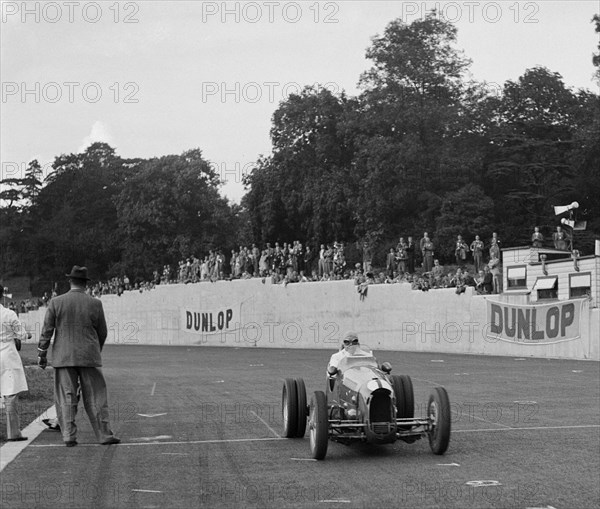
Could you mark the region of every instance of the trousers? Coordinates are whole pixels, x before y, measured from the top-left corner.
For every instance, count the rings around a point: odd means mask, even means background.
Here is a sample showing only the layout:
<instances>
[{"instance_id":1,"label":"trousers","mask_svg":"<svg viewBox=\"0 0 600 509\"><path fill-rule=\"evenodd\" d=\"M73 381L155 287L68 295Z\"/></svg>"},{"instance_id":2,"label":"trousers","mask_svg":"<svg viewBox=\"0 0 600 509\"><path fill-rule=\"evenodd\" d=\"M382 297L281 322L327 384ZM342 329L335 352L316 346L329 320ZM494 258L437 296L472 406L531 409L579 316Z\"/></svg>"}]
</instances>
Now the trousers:
<instances>
[{"instance_id":1,"label":"trousers","mask_svg":"<svg viewBox=\"0 0 600 509\"><path fill-rule=\"evenodd\" d=\"M18 394L4 396L4 400L6 412L7 424L7 438L10 439L21 438L19 411L19 407Z\"/></svg>"},{"instance_id":2,"label":"trousers","mask_svg":"<svg viewBox=\"0 0 600 509\"><path fill-rule=\"evenodd\" d=\"M55 402L57 415L64 441L75 441L77 433L76 418L79 403L78 388L80 388L85 409L98 442L103 442L114 436L110 428L108 403L106 383L101 368L95 367L64 367L55 369Z\"/></svg>"}]
</instances>

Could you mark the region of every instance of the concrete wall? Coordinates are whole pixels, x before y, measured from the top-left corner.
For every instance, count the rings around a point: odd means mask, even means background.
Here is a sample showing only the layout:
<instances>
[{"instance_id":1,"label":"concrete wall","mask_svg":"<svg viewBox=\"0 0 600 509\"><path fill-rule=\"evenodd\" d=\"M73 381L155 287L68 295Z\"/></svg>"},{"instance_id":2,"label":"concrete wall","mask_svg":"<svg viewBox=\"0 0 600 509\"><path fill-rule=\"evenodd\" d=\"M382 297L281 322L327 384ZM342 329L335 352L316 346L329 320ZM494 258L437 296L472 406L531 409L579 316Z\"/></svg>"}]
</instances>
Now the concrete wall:
<instances>
[{"instance_id":1,"label":"concrete wall","mask_svg":"<svg viewBox=\"0 0 600 509\"><path fill-rule=\"evenodd\" d=\"M453 289L442 289L426 292L416 291L404 284L370 286L366 298L362 301L352 281L347 281L283 285L263 284L260 279L239 281L159 286L153 291L141 293L127 292L122 296L102 296L109 329L108 343L117 344L200 345L237 347L298 348L321 348L331 350L338 348L344 331L350 329L358 331L362 342L374 349L500 355L521 357L525 356L600 360L600 309L590 309L587 301L582 306L581 338L549 344L528 344L503 341L488 338L485 333L488 329L486 297L474 295L470 287L463 295L457 295ZM43 310L22 317L37 338L43 318ZM502 294L491 299L517 304L527 304L527 296ZM197 319L198 332L185 330L192 315Z\"/></svg>"}]
</instances>

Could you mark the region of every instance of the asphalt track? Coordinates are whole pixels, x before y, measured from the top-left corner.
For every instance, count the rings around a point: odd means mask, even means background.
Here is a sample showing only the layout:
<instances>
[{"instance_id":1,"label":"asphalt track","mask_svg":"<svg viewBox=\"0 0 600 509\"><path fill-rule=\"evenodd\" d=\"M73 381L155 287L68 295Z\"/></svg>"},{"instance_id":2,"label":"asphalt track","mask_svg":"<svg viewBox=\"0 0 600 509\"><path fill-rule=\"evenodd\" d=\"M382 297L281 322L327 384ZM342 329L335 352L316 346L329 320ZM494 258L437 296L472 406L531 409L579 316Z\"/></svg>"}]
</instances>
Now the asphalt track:
<instances>
[{"instance_id":1,"label":"asphalt track","mask_svg":"<svg viewBox=\"0 0 600 509\"><path fill-rule=\"evenodd\" d=\"M448 452L443 456L432 455L427 440L382 446L330 444L325 461L311 461L307 439L281 439L281 386L283 377L304 377L309 394L323 388L325 366L331 351L237 348L108 346L104 353L105 374L108 382L113 428L124 442L117 446L98 446L80 405L78 447L65 448L58 433L46 430L0 473L1 507L53 508L114 507L164 508L219 507L419 508L591 508L600 506L600 364L591 362L375 351L379 361L389 360L395 373L411 375L415 389L416 415L424 415L424 405L432 386L446 386L452 405L453 432Z\"/></svg>"}]
</instances>

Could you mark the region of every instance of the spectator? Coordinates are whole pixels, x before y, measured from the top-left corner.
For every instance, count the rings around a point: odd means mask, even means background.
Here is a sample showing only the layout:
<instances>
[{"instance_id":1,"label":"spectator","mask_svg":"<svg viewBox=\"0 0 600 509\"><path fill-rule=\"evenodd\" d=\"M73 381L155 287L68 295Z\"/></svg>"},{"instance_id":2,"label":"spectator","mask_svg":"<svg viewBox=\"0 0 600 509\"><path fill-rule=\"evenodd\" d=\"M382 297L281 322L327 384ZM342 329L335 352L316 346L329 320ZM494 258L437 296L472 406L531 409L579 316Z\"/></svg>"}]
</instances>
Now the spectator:
<instances>
[{"instance_id":1,"label":"spectator","mask_svg":"<svg viewBox=\"0 0 600 509\"><path fill-rule=\"evenodd\" d=\"M500 278L500 260L496 258L492 258L489 263L489 268L492 275L493 289L493 294L499 294L501 285Z\"/></svg>"},{"instance_id":2,"label":"spectator","mask_svg":"<svg viewBox=\"0 0 600 509\"><path fill-rule=\"evenodd\" d=\"M475 287L477 294L481 294L485 293L483 287L485 276L484 270L480 270L475 278Z\"/></svg>"},{"instance_id":3,"label":"spectator","mask_svg":"<svg viewBox=\"0 0 600 509\"><path fill-rule=\"evenodd\" d=\"M7 441L22 441L28 438L21 435L18 400L18 394L28 390L26 378L21 359L17 349L15 341L31 338L31 334L26 331L14 311L5 308L1 303L4 293L4 286L0 282L0 394L3 398L6 411Z\"/></svg>"},{"instance_id":4,"label":"spectator","mask_svg":"<svg viewBox=\"0 0 600 509\"><path fill-rule=\"evenodd\" d=\"M408 236L406 249L407 259L407 271L411 274L413 274L415 269L415 247L412 236Z\"/></svg>"},{"instance_id":5,"label":"spectator","mask_svg":"<svg viewBox=\"0 0 600 509\"><path fill-rule=\"evenodd\" d=\"M553 241L555 249L560 250L567 250L568 248L567 241L568 237L565 231L563 231L561 226L556 226L556 232L553 233Z\"/></svg>"},{"instance_id":6,"label":"spectator","mask_svg":"<svg viewBox=\"0 0 600 509\"><path fill-rule=\"evenodd\" d=\"M492 237L489 251L490 257L490 259L495 259L500 260L500 241L497 236L497 233L494 232Z\"/></svg>"},{"instance_id":7,"label":"spectator","mask_svg":"<svg viewBox=\"0 0 600 509\"><path fill-rule=\"evenodd\" d=\"M474 263L475 267L475 271L479 273L479 272L483 267L483 252L484 244L480 239L480 235L475 235L475 240L471 243L470 248L473 254Z\"/></svg>"},{"instance_id":8,"label":"spectator","mask_svg":"<svg viewBox=\"0 0 600 509\"><path fill-rule=\"evenodd\" d=\"M325 272L330 276L333 272L333 249L332 249L330 244L327 244L326 249L324 254L325 264Z\"/></svg>"},{"instance_id":9,"label":"spectator","mask_svg":"<svg viewBox=\"0 0 600 509\"><path fill-rule=\"evenodd\" d=\"M322 277L326 271L325 260L325 254L326 250L324 244L321 244L319 253L318 264L318 273L319 277Z\"/></svg>"},{"instance_id":10,"label":"spectator","mask_svg":"<svg viewBox=\"0 0 600 509\"><path fill-rule=\"evenodd\" d=\"M490 268L487 264L485 267L484 265L484 275L482 287L484 295L485 294L491 294L493 291L494 286L493 283L493 276L491 272Z\"/></svg>"},{"instance_id":11,"label":"spectator","mask_svg":"<svg viewBox=\"0 0 600 509\"><path fill-rule=\"evenodd\" d=\"M427 232L424 232L424 235L420 242L420 248L422 253L423 259L423 272L430 272L433 266L433 261L434 245L429 237Z\"/></svg>"},{"instance_id":12,"label":"spectator","mask_svg":"<svg viewBox=\"0 0 600 509\"><path fill-rule=\"evenodd\" d=\"M396 253L397 269L400 275L405 273L407 269L408 256L407 247L408 247L403 237L400 237L399 241L396 248ZM413 247L413 257L414 255L414 245Z\"/></svg>"},{"instance_id":13,"label":"spectator","mask_svg":"<svg viewBox=\"0 0 600 509\"><path fill-rule=\"evenodd\" d=\"M534 231L531 237L532 242L532 246L536 248L540 248L544 246L543 245L544 238L542 234L539 230L538 226L534 227Z\"/></svg>"},{"instance_id":14,"label":"spectator","mask_svg":"<svg viewBox=\"0 0 600 509\"><path fill-rule=\"evenodd\" d=\"M94 432L99 442L104 445L117 444L121 441L114 436L110 428L106 383L101 369L102 363L101 354L107 335L107 328L101 301L85 295L85 288L89 280L86 267L74 266L68 276L71 288L69 292L53 300L46 311L43 328L38 345L38 364L45 370L47 363L47 351L54 335L52 363L54 368L55 388L55 400L58 419L65 444L68 448L77 445L76 437L77 429L75 422L79 400L76 395L80 386L84 405Z\"/></svg>"},{"instance_id":15,"label":"spectator","mask_svg":"<svg viewBox=\"0 0 600 509\"><path fill-rule=\"evenodd\" d=\"M362 249L363 261L363 271L365 274L371 271L373 255L371 247L367 241L364 241L362 246L363 250Z\"/></svg>"},{"instance_id":16,"label":"spectator","mask_svg":"<svg viewBox=\"0 0 600 509\"><path fill-rule=\"evenodd\" d=\"M386 263L387 276L392 279L394 278L394 274L396 270L396 254L394 248L390 248L390 251L387 256Z\"/></svg>"},{"instance_id":17,"label":"spectator","mask_svg":"<svg viewBox=\"0 0 600 509\"><path fill-rule=\"evenodd\" d=\"M314 263L315 261L315 253L313 249L308 245L307 245L305 249L304 256L304 268L305 274L312 274L315 269Z\"/></svg>"},{"instance_id":18,"label":"spectator","mask_svg":"<svg viewBox=\"0 0 600 509\"><path fill-rule=\"evenodd\" d=\"M444 270L440 263L438 259L435 259L433 267L431 271L431 275L430 280L432 287L442 287L442 279L444 274Z\"/></svg>"},{"instance_id":19,"label":"spectator","mask_svg":"<svg viewBox=\"0 0 600 509\"><path fill-rule=\"evenodd\" d=\"M469 247L463 239L461 235L458 234L455 249L455 256L457 265L461 266L465 264L468 251L469 253Z\"/></svg>"}]
</instances>

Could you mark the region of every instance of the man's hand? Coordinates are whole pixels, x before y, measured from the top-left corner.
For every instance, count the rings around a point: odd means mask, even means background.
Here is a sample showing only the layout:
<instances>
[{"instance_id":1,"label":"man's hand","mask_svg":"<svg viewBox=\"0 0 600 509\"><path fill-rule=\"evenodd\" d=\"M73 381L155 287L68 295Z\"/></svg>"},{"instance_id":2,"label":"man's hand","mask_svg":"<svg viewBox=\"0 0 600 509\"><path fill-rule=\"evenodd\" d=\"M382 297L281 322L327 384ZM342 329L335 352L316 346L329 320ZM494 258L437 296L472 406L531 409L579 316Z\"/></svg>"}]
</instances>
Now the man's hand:
<instances>
[{"instance_id":1,"label":"man's hand","mask_svg":"<svg viewBox=\"0 0 600 509\"><path fill-rule=\"evenodd\" d=\"M47 351L38 348L38 364L42 369L46 369L47 365Z\"/></svg>"}]
</instances>

